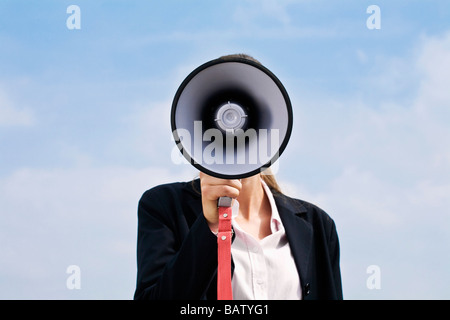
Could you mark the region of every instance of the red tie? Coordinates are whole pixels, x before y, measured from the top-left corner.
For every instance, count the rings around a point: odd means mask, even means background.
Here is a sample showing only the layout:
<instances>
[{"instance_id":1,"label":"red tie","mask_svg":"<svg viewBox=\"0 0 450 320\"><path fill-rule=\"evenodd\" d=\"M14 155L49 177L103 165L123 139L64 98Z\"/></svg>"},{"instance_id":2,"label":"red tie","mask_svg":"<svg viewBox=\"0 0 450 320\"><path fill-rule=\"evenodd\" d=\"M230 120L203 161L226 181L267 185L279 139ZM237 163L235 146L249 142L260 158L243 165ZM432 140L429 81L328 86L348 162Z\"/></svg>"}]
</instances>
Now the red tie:
<instances>
[{"instance_id":1,"label":"red tie","mask_svg":"<svg viewBox=\"0 0 450 320\"><path fill-rule=\"evenodd\" d=\"M231 243L232 237L231 224L232 210L231 206L218 206L219 217L218 242L218 258L217 291L217 296L218 300L232 300L231 271Z\"/></svg>"}]
</instances>

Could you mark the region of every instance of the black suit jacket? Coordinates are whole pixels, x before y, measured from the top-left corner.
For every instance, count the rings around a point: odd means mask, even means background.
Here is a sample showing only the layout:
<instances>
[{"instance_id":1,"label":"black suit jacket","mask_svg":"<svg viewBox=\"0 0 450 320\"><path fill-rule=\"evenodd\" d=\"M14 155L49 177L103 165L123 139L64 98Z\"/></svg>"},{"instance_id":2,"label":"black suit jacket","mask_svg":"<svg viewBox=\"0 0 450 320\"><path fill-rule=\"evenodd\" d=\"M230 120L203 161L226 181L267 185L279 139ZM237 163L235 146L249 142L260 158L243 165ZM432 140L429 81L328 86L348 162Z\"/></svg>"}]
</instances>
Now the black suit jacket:
<instances>
[{"instance_id":1,"label":"black suit jacket","mask_svg":"<svg viewBox=\"0 0 450 320\"><path fill-rule=\"evenodd\" d=\"M212 234L202 213L201 197L199 179L193 181L167 184L158 186L145 192L139 202L138 211L137 271L137 283L134 299L217 299L217 237ZM342 292L339 262L339 243L334 221L321 209L302 200L294 199L275 192L274 197L291 249L296 264L302 287L303 299L342 299Z\"/></svg>"}]
</instances>

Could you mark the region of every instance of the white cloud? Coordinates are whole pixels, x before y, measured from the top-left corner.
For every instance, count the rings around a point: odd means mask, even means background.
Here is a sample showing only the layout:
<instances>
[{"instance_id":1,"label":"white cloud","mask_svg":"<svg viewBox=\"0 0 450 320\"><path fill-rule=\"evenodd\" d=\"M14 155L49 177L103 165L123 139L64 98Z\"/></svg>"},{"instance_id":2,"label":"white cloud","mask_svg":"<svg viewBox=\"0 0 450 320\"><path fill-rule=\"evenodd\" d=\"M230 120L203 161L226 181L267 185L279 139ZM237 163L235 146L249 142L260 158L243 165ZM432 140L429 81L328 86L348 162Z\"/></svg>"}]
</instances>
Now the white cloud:
<instances>
[{"instance_id":1,"label":"white cloud","mask_svg":"<svg viewBox=\"0 0 450 320\"><path fill-rule=\"evenodd\" d=\"M31 125L35 123L35 117L32 111L28 108L23 108L17 107L8 95L0 87L0 127L23 126L27 126Z\"/></svg>"},{"instance_id":2,"label":"white cloud","mask_svg":"<svg viewBox=\"0 0 450 320\"><path fill-rule=\"evenodd\" d=\"M433 147L434 157L443 164L448 157L448 141L450 141L450 132L449 128L450 118L450 91L448 87L450 80L450 31L443 35L436 37L424 37L422 40L423 46L415 66L422 74L422 80L419 87L417 99L414 106L420 121L418 125L422 130L424 136L428 138L429 142ZM443 169L449 174L450 172L450 164L447 160L447 166Z\"/></svg>"},{"instance_id":3,"label":"white cloud","mask_svg":"<svg viewBox=\"0 0 450 320\"><path fill-rule=\"evenodd\" d=\"M192 172L184 169L161 167L136 169L125 167L111 167L97 168L89 166L64 169L41 169L23 168L0 180L0 201L2 205L0 219L0 240L2 244L2 263L0 267L0 276L2 283L0 298L7 299L61 299L82 298L87 299L106 298L131 299L133 294L136 272L135 259L138 200L144 191L158 184L193 179ZM73 264L81 268L81 290L68 290L65 285L67 277L66 268Z\"/></svg>"},{"instance_id":4,"label":"white cloud","mask_svg":"<svg viewBox=\"0 0 450 320\"><path fill-rule=\"evenodd\" d=\"M277 0L247 0L239 3L232 15L232 19L238 27L231 35L235 39L244 37L254 39L273 39L282 40L291 39L289 40L308 38L316 39L325 37L329 38L336 35L339 31L334 28L318 26L298 26L298 21L294 20L291 12L290 7L302 1L286 0L281 1Z\"/></svg>"},{"instance_id":5,"label":"white cloud","mask_svg":"<svg viewBox=\"0 0 450 320\"><path fill-rule=\"evenodd\" d=\"M308 39L329 38L341 33L341 30L327 26L310 25L302 25L300 28L298 22L294 20L290 7L302 1L290 0L248 0L240 1L237 5L231 4L224 12L224 17L215 21L217 23L206 28L196 28L195 24L190 25L189 28L185 28L177 30L168 29L165 33L149 34L139 38L129 40L134 44L141 46L145 44L151 44L163 42L172 44L177 42L190 43L195 42L198 47L200 56L204 50L225 53L230 52L230 46L237 46L239 51L240 44L236 44L236 40L243 39L288 40L310 38Z\"/></svg>"},{"instance_id":6,"label":"white cloud","mask_svg":"<svg viewBox=\"0 0 450 320\"><path fill-rule=\"evenodd\" d=\"M288 12L288 6L294 2L290 0L286 1L268 0L259 1L253 0L249 0L247 1L243 1L242 4L238 5L233 15L233 19L244 26L255 22L255 20L263 19L267 23L267 19L271 19L283 25L287 25L291 22L291 18Z\"/></svg>"},{"instance_id":7,"label":"white cloud","mask_svg":"<svg viewBox=\"0 0 450 320\"><path fill-rule=\"evenodd\" d=\"M450 156L448 145L450 138L450 92L447 88L450 81L450 33L437 37L423 37L414 54L404 59L394 57L378 65L379 73L375 77L380 86L368 86L366 90L374 90L370 96L378 96L372 101L362 99L366 95L355 92L355 96L338 99L320 97L315 101L302 101L298 98L299 105L314 107L302 111L296 135L303 139L293 140L289 148L301 151L300 159L317 172L317 177L323 181L320 188L312 188L301 181L295 185L292 181L287 181L288 191L293 191L295 196L315 203L326 210L336 221L341 241L343 279L348 298L448 298L448 287L450 280L448 275L449 261L441 257L442 253L450 251L450 238L447 231L450 226ZM366 269L371 263L381 266L383 283L381 291L369 291L366 286ZM385 83L395 86L392 76L402 85L409 97L391 95L393 89L385 87ZM412 69L405 73L399 72L407 67ZM409 290L418 286L422 290ZM321 174L321 165L326 173Z\"/></svg>"}]
</instances>

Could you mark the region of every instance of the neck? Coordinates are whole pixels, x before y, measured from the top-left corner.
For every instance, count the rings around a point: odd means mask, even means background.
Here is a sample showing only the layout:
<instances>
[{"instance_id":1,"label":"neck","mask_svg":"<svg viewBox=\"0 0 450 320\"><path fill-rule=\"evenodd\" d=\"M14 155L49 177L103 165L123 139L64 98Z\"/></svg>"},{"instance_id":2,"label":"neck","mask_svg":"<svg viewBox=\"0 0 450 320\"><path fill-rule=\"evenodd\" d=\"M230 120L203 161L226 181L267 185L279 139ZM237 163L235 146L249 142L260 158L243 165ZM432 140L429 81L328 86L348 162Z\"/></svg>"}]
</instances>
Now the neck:
<instances>
[{"instance_id":1,"label":"neck","mask_svg":"<svg viewBox=\"0 0 450 320\"><path fill-rule=\"evenodd\" d=\"M241 180L242 188L240 193L237 199L239 203L240 213L242 218L249 220L251 219L253 215L257 215L262 212L262 208L267 200L261 181L260 174L247 178Z\"/></svg>"},{"instance_id":2,"label":"neck","mask_svg":"<svg viewBox=\"0 0 450 320\"><path fill-rule=\"evenodd\" d=\"M261 181L260 175L255 176L241 180L242 188L237 199L239 202L239 214L236 220L241 228L251 235L256 239L262 239L271 233L270 225L271 209L269 200L264 191Z\"/></svg>"}]
</instances>

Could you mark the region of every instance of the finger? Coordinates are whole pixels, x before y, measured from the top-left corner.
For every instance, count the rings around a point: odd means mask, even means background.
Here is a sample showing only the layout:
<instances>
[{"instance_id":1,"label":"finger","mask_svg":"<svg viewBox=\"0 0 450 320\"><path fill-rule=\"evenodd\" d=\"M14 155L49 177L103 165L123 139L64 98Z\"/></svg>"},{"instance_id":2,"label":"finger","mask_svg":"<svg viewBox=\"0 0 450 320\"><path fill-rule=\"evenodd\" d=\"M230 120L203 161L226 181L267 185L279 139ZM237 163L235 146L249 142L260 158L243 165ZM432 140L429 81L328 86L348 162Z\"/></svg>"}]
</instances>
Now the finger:
<instances>
[{"instance_id":1,"label":"finger","mask_svg":"<svg viewBox=\"0 0 450 320\"><path fill-rule=\"evenodd\" d=\"M216 200L220 197L226 197L237 198L240 192L240 189L227 185L223 184L221 185L208 185L202 186L202 196L209 200Z\"/></svg>"},{"instance_id":2,"label":"finger","mask_svg":"<svg viewBox=\"0 0 450 320\"><path fill-rule=\"evenodd\" d=\"M238 179L223 179L214 177L201 172L200 173L200 178L202 186L210 185L213 186L227 185L231 187L233 187L239 190L241 190L242 186L241 181Z\"/></svg>"}]
</instances>

